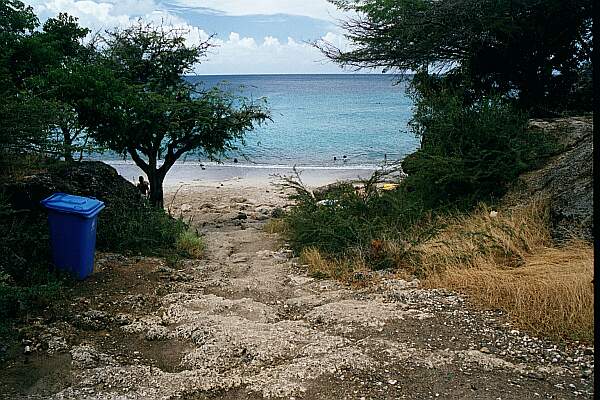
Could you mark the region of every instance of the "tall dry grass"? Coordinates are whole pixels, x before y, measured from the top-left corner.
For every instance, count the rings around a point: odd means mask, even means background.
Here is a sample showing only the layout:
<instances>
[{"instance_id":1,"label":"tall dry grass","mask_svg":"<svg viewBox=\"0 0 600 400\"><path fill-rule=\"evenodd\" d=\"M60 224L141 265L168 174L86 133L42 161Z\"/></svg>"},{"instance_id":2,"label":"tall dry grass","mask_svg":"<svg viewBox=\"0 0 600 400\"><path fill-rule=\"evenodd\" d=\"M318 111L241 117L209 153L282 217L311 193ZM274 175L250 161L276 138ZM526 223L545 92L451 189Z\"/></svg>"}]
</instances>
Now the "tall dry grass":
<instances>
[{"instance_id":1,"label":"tall dry grass","mask_svg":"<svg viewBox=\"0 0 600 400\"><path fill-rule=\"evenodd\" d=\"M268 220L263 227L263 231L264 231L269 234L282 234L286 232L287 226L285 220L284 220L280 218L274 218Z\"/></svg>"},{"instance_id":2,"label":"tall dry grass","mask_svg":"<svg viewBox=\"0 0 600 400\"><path fill-rule=\"evenodd\" d=\"M547 202L534 198L530 203L518 208L500 210L495 217L490 216L491 208L483 206L470 215L447 218L442 222L447 225L431 240L419 244L412 250L415 254L413 268L425 275L424 284L429 287L444 287L463 293L483 307L504 310L516 325L536 335L554 338L565 338L591 341L593 337L593 251L591 243L575 241L559 246L553 244L549 230L549 219Z\"/></svg>"},{"instance_id":3,"label":"tall dry grass","mask_svg":"<svg viewBox=\"0 0 600 400\"><path fill-rule=\"evenodd\" d=\"M485 263L472 268L449 267L444 272L430 276L425 282L428 286L449 288L466 294L476 303L488 308L505 310L517 326L536 335L555 338L567 338L592 342L594 329L593 306L593 248L587 243L573 242L559 248L539 247L531 254L525 256L521 267L507 268L501 264Z\"/></svg>"},{"instance_id":4,"label":"tall dry grass","mask_svg":"<svg viewBox=\"0 0 600 400\"><path fill-rule=\"evenodd\" d=\"M414 237L402 242L392 240L384 241L375 248L350 252L343 258L327 257L315 248L306 248L301 255L301 262L307 265L311 276L337 279L354 285L357 281L356 276L364 278L361 284L368 284L370 279L364 279L377 256L392 257L398 277L416 275L421 278L424 286L447 288L465 294L480 307L504 310L515 325L537 336L559 339L572 339L590 342L593 338L593 249L590 243L575 241L558 246L551 240L548 203L542 199L533 199L519 208L506 208L495 211L483 204L470 214L440 217L427 223L414 233ZM425 239L417 239L423 232L430 231L432 226L438 227L437 233Z\"/></svg>"},{"instance_id":5,"label":"tall dry grass","mask_svg":"<svg viewBox=\"0 0 600 400\"><path fill-rule=\"evenodd\" d=\"M517 267L523 265L524 258L538 249L553 245L549 229L549 213L546 201L534 198L529 204L517 209L496 211L485 205L481 205L473 213L441 217L431 223L442 227L435 236L428 240L419 242L409 250L413 265L422 276L430 276L448 269L464 269L489 265L500 267ZM492 212L498 213L495 217L490 216Z\"/></svg>"}]
</instances>

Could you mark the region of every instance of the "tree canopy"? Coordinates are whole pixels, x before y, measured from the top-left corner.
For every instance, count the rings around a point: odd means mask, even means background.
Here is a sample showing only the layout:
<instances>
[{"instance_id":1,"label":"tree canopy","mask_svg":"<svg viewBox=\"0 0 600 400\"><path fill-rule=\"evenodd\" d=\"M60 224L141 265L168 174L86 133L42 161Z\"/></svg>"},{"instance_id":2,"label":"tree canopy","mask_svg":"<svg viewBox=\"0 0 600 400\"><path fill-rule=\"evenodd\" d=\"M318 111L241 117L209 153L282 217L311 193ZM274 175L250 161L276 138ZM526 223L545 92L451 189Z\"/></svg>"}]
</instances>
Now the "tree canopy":
<instances>
[{"instance_id":1,"label":"tree canopy","mask_svg":"<svg viewBox=\"0 0 600 400\"><path fill-rule=\"evenodd\" d=\"M39 99L27 100L15 81L13 73L13 57L39 24L31 6L25 6L22 2L15 0L0 0L0 127L0 147L1 151L9 152L26 148L36 148L43 145L45 141L45 129L51 114L47 112L48 108Z\"/></svg>"},{"instance_id":2,"label":"tree canopy","mask_svg":"<svg viewBox=\"0 0 600 400\"><path fill-rule=\"evenodd\" d=\"M494 92L515 97L523 108L539 112L572 106L567 103L590 76L591 70L592 32L592 0L330 0L339 7L354 12L357 16L341 23L353 46L349 51L342 51L330 43L321 41L316 44L328 57L343 65L355 67L380 67L401 72L434 72L459 75L465 85L477 95ZM586 101L580 101L579 106L585 106Z\"/></svg>"},{"instance_id":3,"label":"tree canopy","mask_svg":"<svg viewBox=\"0 0 600 400\"><path fill-rule=\"evenodd\" d=\"M41 27L32 9L15 0L0 1L0 41L3 45L0 51L0 79L2 83L0 103L0 120L4 129L0 136L0 141L4 150L13 152L42 151L62 155L66 159L72 159L73 142L83 130L78 121L78 117L74 104L74 77L79 69L89 60L92 52L89 46L84 46L83 39L90 33L88 29L80 27L76 18L63 13L54 18L48 19ZM86 86L82 81L77 93L82 93Z\"/></svg>"},{"instance_id":4,"label":"tree canopy","mask_svg":"<svg viewBox=\"0 0 600 400\"><path fill-rule=\"evenodd\" d=\"M209 156L219 156L232 147L237 140L242 140L245 133L269 118L265 105L218 89L200 90L183 79L183 75L202 59L210 45L208 41L193 45L187 45L183 31L141 23L125 29L108 32L103 39L101 54L103 69L96 78L93 86L88 88L88 102L82 109L83 117L93 132L94 139L119 154L129 154L135 163L147 174L150 181L151 201L160 206L163 200L162 186L166 173L183 154L193 151L201 152Z\"/></svg>"}]
</instances>

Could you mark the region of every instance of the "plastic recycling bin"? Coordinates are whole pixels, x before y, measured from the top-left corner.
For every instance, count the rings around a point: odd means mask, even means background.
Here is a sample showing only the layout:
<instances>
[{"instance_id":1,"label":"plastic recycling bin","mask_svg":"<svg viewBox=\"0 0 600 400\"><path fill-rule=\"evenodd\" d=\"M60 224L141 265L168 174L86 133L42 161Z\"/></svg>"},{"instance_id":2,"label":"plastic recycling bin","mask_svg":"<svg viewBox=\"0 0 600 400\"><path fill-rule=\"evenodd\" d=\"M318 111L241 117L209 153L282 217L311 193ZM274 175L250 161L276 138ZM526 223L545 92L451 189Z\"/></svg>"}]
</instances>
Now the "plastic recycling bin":
<instances>
[{"instance_id":1,"label":"plastic recycling bin","mask_svg":"<svg viewBox=\"0 0 600 400\"><path fill-rule=\"evenodd\" d=\"M76 279L81 280L85 279L93 272L96 240L97 217L101 210L105 207L103 202L96 199L77 196L61 193L57 193L45 199L41 203L48 211L48 219L50 231L50 238L54 264L59 269L67 271Z\"/></svg>"}]
</instances>

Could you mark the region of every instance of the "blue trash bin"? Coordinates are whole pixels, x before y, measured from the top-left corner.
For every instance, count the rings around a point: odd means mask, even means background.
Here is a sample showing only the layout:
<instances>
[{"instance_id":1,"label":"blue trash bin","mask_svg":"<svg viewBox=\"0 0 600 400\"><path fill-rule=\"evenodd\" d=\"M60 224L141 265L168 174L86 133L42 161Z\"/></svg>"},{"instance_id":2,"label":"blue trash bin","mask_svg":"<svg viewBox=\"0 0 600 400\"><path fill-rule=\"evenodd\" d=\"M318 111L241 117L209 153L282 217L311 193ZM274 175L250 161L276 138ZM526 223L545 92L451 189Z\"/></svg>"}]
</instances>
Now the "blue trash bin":
<instances>
[{"instance_id":1,"label":"blue trash bin","mask_svg":"<svg viewBox=\"0 0 600 400\"><path fill-rule=\"evenodd\" d=\"M50 232L50 238L54 264L59 269L67 271L76 279L83 280L93 272L96 238L97 215L105 207L103 202L95 199L61 193L57 193L45 199L41 203L48 211L48 217Z\"/></svg>"}]
</instances>

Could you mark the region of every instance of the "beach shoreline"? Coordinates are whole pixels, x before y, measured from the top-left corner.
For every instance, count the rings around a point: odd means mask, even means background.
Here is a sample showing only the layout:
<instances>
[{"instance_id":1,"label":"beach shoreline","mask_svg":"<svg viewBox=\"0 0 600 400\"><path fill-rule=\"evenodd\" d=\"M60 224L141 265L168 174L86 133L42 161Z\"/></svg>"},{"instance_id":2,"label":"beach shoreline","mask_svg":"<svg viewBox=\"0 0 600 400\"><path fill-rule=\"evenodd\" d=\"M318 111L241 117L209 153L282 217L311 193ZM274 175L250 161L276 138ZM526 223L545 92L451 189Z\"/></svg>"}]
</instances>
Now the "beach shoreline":
<instances>
[{"instance_id":1,"label":"beach shoreline","mask_svg":"<svg viewBox=\"0 0 600 400\"><path fill-rule=\"evenodd\" d=\"M271 187L282 181L281 177L294 175L293 167L280 165L254 165L240 164L236 165L218 164L204 164L187 162L174 165L168 172L164 182L165 191L171 191L183 186L197 186L243 188L247 187L266 188ZM308 187L314 188L341 181L355 181L369 178L378 167L374 166L348 166L336 167L298 166L297 169L304 184ZM103 161L116 169L119 174L129 181L136 183L139 176L145 176L142 170L132 162L114 161Z\"/></svg>"}]
</instances>

